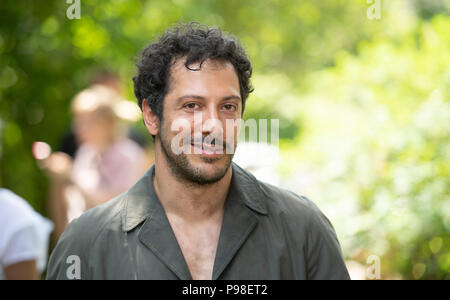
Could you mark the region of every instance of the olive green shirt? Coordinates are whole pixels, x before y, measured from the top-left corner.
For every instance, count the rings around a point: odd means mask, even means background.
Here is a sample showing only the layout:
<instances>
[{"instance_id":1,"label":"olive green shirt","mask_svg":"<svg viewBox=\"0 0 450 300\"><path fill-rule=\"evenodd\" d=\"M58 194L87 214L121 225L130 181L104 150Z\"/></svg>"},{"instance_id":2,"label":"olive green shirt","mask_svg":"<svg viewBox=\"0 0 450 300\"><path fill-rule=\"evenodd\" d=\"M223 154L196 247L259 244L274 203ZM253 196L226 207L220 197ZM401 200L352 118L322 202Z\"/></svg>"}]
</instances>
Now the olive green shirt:
<instances>
[{"instance_id":1,"label":"olive green shirt","mask_svg":"<svg viewBox=\"0 0 450 300\"><path fill-rule=\"evenodd\" d=\"M329 221L309 199L259 181L251 174L233 163L231 184L226 200L223 220L212 275L212 279L255 279L350 279L335 232ZM61 237L50 258L46 279L192 279L190 272L163 208L155 193L152 182L155 168L153 166L131 189L113 199L88 211L70 224Z\"/></svg>"}]
</instances>

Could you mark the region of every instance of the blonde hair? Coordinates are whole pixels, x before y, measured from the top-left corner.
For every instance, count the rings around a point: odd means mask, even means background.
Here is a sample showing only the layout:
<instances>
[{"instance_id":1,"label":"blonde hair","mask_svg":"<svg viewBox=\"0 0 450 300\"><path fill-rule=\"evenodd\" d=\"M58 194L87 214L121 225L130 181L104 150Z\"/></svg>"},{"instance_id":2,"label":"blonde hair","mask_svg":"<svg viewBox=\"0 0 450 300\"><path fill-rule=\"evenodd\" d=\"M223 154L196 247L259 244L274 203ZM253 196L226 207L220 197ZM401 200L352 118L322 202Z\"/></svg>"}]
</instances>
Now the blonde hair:
<instances>
[{"instance_id":1,"label":"blonde hair","mask_svg":"<svg viewBox=\"0 0 450 300\"><path fill-rule=\"evenodd\" d=\"M111 118L129 121L136 121L140 116L140 110L136 104L123 99L120 96L116 91L106 86L96 84L78 93L74 98L71 104L71 109L73 113L84 112L90 112Z\"/></svg>"}]
</instances>

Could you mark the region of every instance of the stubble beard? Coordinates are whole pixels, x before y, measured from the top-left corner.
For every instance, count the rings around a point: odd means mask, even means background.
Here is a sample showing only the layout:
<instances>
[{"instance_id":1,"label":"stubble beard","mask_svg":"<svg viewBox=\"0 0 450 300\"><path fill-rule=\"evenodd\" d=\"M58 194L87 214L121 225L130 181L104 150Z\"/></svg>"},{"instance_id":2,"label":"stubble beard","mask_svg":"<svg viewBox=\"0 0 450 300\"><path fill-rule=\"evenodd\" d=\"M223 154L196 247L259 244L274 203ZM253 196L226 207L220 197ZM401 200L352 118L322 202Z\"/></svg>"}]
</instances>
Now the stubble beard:
<instances>
[{"instance_id":1,"label":"stubble beard","mask_svg":"<svg viewBox=\"0 0 450 300\"><path fill-rule=\"evenodd\" d=\"M224 156L216 158L211 158L199 156L202 161L208 164L213 164L220 160L224 160L224 167L218 166L214 167L215 171L213 174L205 174L201 167L195 167L190 161L186 153L176 154L171 151L170 140L166 138L161 129L160 131L160 146L164 157L172 174L180 181L192 186L199 186L210 185L219 181L225 176L232 162L234 154L229 154L225 153Z\"/></svg>"}]
</instances>

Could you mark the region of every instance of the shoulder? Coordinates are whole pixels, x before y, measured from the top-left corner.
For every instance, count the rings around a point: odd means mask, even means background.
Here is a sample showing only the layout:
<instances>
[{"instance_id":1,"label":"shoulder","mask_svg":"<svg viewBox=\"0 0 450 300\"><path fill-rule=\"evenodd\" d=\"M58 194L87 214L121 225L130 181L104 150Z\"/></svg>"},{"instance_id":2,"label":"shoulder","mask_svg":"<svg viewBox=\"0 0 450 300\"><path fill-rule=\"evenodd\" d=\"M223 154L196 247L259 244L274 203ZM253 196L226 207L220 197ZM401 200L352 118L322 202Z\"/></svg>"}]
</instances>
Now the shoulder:
<instances>
[{"instance_id":1,"label":"shoulder","mask_svg":"<svg viewBox=\"0 0 450 300\"><path fill-rule=\"evenodd\" d=\"M106 232L110 232L116 233L121 230L121 211L126 202L127 191L110 200L87 211L78 218L72 221L61 236L50 257L47 274L47 279L66 279L66 269L67 265L74 257L78 259L82 265L81 270L83 270L82 278L89 278L90 265L89 264L89 258L93 252L98 251L98 242L104 237Z\"/></svg>"},{"instance_id":2,"label":"shoulder","mask_svg":"<svg viewBox=\"0 0 450 300\"><path fill-rule=\"evenodd\" d=\"M301 221L304 225L316 222L316 220L325 217L323 213L313 201L304 195L300 195L286 189L275 186L271 184L260 181L255 178L255 183L259 188L264 196L263 201L267 208L269 214L273 217L282 217L295 223Z\"/></svg>"},{"instance_id":3,"label":"shoulder","mask_svg":"<svg viewBox=\"0 0 450 300\"><path fill-rule=\"evenodd\" d=\"M296 215L309 215L312 213L316 213L320 212L319 208L310 199L305 196L297 194L293 192L283 188L277 187L273 185L259 181L256 181L258 185L266 197L265 196L266 203L271 209L279 210Z\"/></svg>"},{"instance_id":4,"label":"shoulder","mask_svg":"<svg viewBox=\"0 0 450 300\"><path fill-rule=\"evenodd\" d=\"M24 199L12 192L8 190L4 189L0 189L0 221L1 227L0 229L5 235L7 230L8 232L15 231L23 227L35 226L39 225L42 217L36 212L33 209Z\"/></svg>"},{"instance_id":5,"label":"shoulder","mask_svg":"<svg viewBox=\"0 0 450 300\"><path fill-rule=\"evenodd\" d=\"M114 225L118 225L116 229L120 229L121 214L120 214L125 204L127 196L127 192L125 192L108 201L88 210L79 217L71 222L61 237L60 242L62 243L69 239L72 240L78 240L91 243L106 229L114 229Z\"/></svg>"},{"instance_id":6,"label":"shoulder","mask_svg":"<svg viewBox=\"0 0 450 300\"><path fill-rule=\"evenodd\" d=\"M19 196L12 192L6 189L0 189L0 202L2 209L2 211L15 218L20 217L25 217L27 218L32 217L32 209L28 203L23 199Z\"/></svg>"},{"instance_id":7,"label":"shoulder","mask_svg":"<svg viewBox=\"0 0 450 300\"><path fill-rule=\"evenodd\" d=\"M306 196L297 194L291 191L254 179L255 184L258 186L264 196L262 200L267 208L269 218L280 224L287 228L289 232L296 233L303 232L307 238L314 238L320 236L337 240L334 229L330 221L314 202Z\"/></svg>"},{"instance_id":8,"label":"shoulder","mask_svg":"<svg viewBox=\"0 0 450 300\"><path fill-rule=\"evenodd\" d=\"M335 231L330 221L322 212L313 201L302 195L258 181L256 183L265 195L264 199L272 226L277 226L281 229L280 233L285 235L287 239L287 243L291 249L296 249L296 253L303 250L307 263L306 269L309 279L350 279L344 262L341 248Z\"/></svg>"}]
</instances>

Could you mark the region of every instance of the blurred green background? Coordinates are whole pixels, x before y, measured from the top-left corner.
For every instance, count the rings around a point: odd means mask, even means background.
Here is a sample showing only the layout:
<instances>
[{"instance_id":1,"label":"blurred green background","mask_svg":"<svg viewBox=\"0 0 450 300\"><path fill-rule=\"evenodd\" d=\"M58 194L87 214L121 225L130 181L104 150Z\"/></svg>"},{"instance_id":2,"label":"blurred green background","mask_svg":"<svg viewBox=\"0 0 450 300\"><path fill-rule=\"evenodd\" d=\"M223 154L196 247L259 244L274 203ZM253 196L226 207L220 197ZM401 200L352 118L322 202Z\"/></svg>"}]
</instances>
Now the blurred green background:
<instances>
[{"instance_id":1,"label":"blurred green background","mask_svg":"<svg viewBox=\"0 0 450 300\"><path fill-rule=\"evenodd\" d=\"M45 215L48 192L47 178L37 167L30 148L35 140L45 141L57 149L62 136L70 126L69 103L74 94L88 85L93 74L101 68L119 73L123 84L123 93L130 101L134 99L131 80L139 52L153 37L178 21L198 21L207 25L216 25L240 38L253 63L255 92L250 96L245 116L255 118L279 118L281 157L278 168L282 185L308 197L318 204L334 225L350 268L364 278L368 265L367 258L372 254L380 257L382 279L450 279L450 29L449 0L380 0L380 19L369 18L368 9L373 5L364 0L245 0L200 1L182 0L113 0L107 1L81 0L81 19L68 20L66 14L69 4L62 0L35 1L0 0L0 186L9 188L29 201L33 207Z\"/></svg>"}]
</instances>

